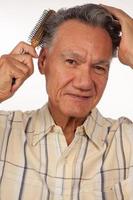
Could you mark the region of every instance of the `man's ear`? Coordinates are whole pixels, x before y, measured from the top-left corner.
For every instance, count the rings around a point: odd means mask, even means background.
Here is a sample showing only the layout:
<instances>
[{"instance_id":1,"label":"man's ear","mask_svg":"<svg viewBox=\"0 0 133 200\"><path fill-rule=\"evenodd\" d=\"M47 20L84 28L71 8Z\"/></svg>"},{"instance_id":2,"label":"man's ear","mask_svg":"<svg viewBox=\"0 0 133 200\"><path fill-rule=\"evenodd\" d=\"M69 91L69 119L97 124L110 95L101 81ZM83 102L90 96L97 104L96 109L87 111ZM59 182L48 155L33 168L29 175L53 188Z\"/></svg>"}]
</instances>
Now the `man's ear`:
<instances>
[{"instance_id":1,"label":"man's ear","mask_svg":"<svg viewBox=\"0 0 133 200\"><path fill-rule=\"evenodd\" d=\"M38 60L38 64L39 70L41 74L45 74L45 69L46 59L47 49L46 48L42 48L40 52Z\"/></svg>"}]
</instances>

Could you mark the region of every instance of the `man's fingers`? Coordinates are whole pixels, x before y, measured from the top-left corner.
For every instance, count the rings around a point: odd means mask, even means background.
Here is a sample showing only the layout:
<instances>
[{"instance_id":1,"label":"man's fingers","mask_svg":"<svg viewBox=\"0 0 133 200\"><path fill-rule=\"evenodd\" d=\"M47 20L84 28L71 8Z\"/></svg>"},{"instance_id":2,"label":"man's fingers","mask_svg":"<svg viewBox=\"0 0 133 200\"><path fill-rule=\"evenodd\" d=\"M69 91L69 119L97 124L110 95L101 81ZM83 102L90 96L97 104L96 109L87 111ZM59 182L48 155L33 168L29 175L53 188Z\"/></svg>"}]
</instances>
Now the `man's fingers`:
<instances>
[{"instance_id":1,"label":"man's fingers","mask_svg":"<svg viewBox=\"0 0 133 200\"><path fill-rule=\"evenodd\" d=\"M14 85L13 83L11 89L11 94L13 95L17 90L23 83L25 80L25 78L22 79L22 77L20 78L15 79Z\"/></svg>"},{"instance_id":2,"label":"man's fingers","mask_svg":"<svg viewBox=\"0 0 133 200\"><path fill-rule=\"evenodd\" d=\"M111 14L117 18L121 26L122 32L121 39L118 51L118 57L121 63L131 66L133 69L133 52L132 48L133 40L133 20L130 16L120 9L109 6L103 5L104 8L108 10Z\"/></svg>"},{"instance_id":3,"label":"man's fingers","mask_svg":"<svg viewBox=\"0 0 133 200\"><path fill-rule=\"evenodd\" d=\"M33 61L31 56L27 54L22 55L18 55L14 54L16 55L11 55L9 56L13 59L14 63L15 66L23 71L26 71L24 70L31 72L28 74L32 74L34 72L34 68Z\"/></svg>"},{"instance_id":4,"label":"man's fingers","mask_svg":"<svg viewBox=\"0 0 133 200\"><path fill-rule=\"evenodd\" d=\"M130 18L129 15L128 15L122 10L121 9L106 5L101 4L101 6L102 6L106 9L119 20L119 21L121 25L124 21L125 22L126 17L128 20Z\"/></svg>"},{"instance_id":5,"label":"man's fingers","mask_svg":"<svg viewBox=\"0 0 133 200\"><path fill-rule=\"evenodd\" d=\"M35 48L28 44L24 42L20 42L11 52L10 54L18 54L22 55L23 54L28 54L35 58L38 58L38 55L36 51L35 52Z\"/></svg>"},{"instance_id":6,"label":"man's fingers","mask_svg":"<svg viewBox=\"0 0 133 200\"><path fill-rule=\"evenodd\" d=\"M3 93L7 93L7 97L11 95L17 90L20 86L33 72L33 64L31 56L27 55L3 55L1 58L1 81L0 88ZM25 61L26 63L26 64L24 63Z\"/></svg>"},{"instance_id":7,"label":"man's fingers","mask_svg":"<svg viewBox=\"0 0 133 200\"><path fill-rule=\"evenodd\" d=\"M20 42L13 50L9 55L5 55L1 56L0 61L0 101L2 101L12 96L16 91L29 76L33 73L34 69L33 62L33 58L38 58L38 56L34 48L30 45L23 42Z\"/></svg>"}]
</instances>

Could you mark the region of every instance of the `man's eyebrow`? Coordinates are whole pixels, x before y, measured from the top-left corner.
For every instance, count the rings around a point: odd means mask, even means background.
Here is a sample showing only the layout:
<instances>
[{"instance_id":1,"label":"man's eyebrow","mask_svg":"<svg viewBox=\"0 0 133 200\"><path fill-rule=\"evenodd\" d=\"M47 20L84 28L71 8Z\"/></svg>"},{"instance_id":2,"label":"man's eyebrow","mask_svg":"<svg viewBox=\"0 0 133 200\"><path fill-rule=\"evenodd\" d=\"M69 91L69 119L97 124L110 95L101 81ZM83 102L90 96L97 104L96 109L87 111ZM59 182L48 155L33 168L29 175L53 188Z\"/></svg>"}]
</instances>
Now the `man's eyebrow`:
<instances>
[{"instance_id":1,"label":"man's eyebrow","mask_svg":"<svg viewBox=\"0 0 133 200\"><path fill-rule=\"evenodd\" d=\"M62 57L65 58L68 56L69 58L69 56L73 58L75 58L83 62L86 62L86 54L84 53L82 54L75 51L69 50L65 51L64 50L61 54ZM112 59L107 60L101 59L103 60L98 60L97 62L97 60L93 62L93 65L104 65L108 67L110 66L111 60Z\"/></svg>"},{"instance_id":2,"label":"man's eyebrow","mask_svg":"<svg viewBox=\"0 0 133 200\"><path fill-rule=\"evenodd\" d=\"M111 60L99 60L101 61L96 61L95 60L94 65L102 65L102 64L106 66L109 66L111 62Z\"/></svg>"},{"instance_id":3,"label":"man's eyebrow","mask_svg":"<svg viewBox=\"0 0 133 200\"><path fill-rule=\"evenodd\" d=\"M85 61L85 56L86 58L85 54L83 55L82 55L79 53L75 51L67 50L69 51L65 51L61 53L61 56L65 58L66 57L68 56L79 59L80 60Z\"/></svg>"}]
</instances>

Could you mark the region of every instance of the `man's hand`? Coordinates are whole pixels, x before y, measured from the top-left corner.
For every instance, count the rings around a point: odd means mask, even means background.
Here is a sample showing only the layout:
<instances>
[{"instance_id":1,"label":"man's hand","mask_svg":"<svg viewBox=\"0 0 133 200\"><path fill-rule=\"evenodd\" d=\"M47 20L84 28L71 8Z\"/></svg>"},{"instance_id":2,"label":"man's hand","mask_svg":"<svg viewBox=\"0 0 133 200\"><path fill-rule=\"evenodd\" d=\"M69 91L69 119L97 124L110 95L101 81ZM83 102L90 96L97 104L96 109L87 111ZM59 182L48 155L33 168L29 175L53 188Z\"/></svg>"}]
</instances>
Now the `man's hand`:
<instances>
[{"instance_id":1,"label":"man's hand","mask_svg":"<svg viewBox=\"0 0 133 200\"><path fill-rule=\"evenodd\" d=\"M12 96L25 80L32 74L34 69L33 64L33 58L37 58L38 57L36 52L34 48L30 45L23 42L20 42L13 50L10 54L1 56L0 61L0 102L1 102L7 99Z\"/></svg>"},{"instance_id":2,"label":"man's hand","mask_svg":"<svg viewBox=\"0 0 133 200\"><path fill-rule=\"evenodd\" d=\"M121 25L122 31L122 37L119 48L118 53L118 57L119 59L123 64L131 66L133 69L133 19L129 16L123 11L119 9L109 6L103 5L110 13L116 17Z\"/></svg>"}]
</instances>

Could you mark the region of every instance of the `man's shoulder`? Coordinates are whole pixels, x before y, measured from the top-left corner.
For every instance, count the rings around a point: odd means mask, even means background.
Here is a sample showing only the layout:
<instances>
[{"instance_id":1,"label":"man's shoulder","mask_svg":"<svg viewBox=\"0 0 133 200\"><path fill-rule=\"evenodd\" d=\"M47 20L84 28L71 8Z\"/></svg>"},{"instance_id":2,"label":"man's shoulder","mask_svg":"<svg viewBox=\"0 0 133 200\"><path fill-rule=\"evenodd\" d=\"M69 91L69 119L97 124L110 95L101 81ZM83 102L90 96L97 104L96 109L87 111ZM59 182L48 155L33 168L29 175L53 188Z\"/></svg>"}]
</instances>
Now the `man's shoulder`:
<instances>
[{"instance_id":1,"label":"man's shoulder","mask_svg":"<svg viewBox=\"0 0 133 200\"><path fill-rule=\"evenodd\" d=\"M113 119L108 117L104 117L98 110L97 108L95 112L97 112L97 120L99 124L103 126L108 128L111 132L118 133L118 134L120 133L124 134L125 137L128 133L128 135L132 135L133 137L133 124L132 120L129 119L129 118L122 116L116 119Z\"/></svg>"},{"instance_id":2,"label":"man's shoulder","mask_svg":"<svg viewBox=\"0 0 133 200\"><path fill-rule=\"evenodd\" d=\"M107 117L100 113L102 112L98 111L100 110L96 108L95 107L92 113L92 115L95 119L96 120L100 123L104 125L105 123L105 126L114 126L116 124L120 124L118 125L123 124L133 125L133 121L130 119L124 116L121 116L116 119L115 119L111 117Z\"/></svg>"},{"instance_id":3,"label":"man's shoulder","mask_svg":"<svg viewBox=\"0 0 133 200\"><path fill-rule=\"evenodd\" d=\"M0 139L5 138L4 134L5 136L9 135L9 133L12 133L12 135L19 135L19 134L23 135L28 134L26 135L36 132L41 132L41 127L43 119L42 115L47 115L47 105L45 105L41 108L29 111L24 111L24 112L19 110L13 111L0 111ZM23 134L24 133L26 134Z\"/></svg>"},{"instance_id":4,"label":"man's shoulder","mask_svg":"<svg viewBox=\"0 0 133 200\"><path fill-rule=\"evenodd\" d=\"M129 119L126 117L122 117L124 116L117 118L119 119L115 119L103 116L97 108L94 108L92 111L91 115L89 116L87 121L91 121L91 124L95 124L93 125L95 126L99 129L101 129L106 131L107 129L110 132L111 131L115 133L119 131L121 131L125 133L125 135L129 133L129 132L133 134L133 122Z\"/></svg>"},{"instance_id":5,"label":"man's shoulder","mask_svg":"<svg viewBox=\"0 0 133 200\"><path fill-rule=\"evenodd\" d=\"M35 109L31 110L21 111L23 110L10 110L12 111L8 110L10 111L6 110L0 110L0 118L5 118L6 116L6 118L14 120L14 119L20 121L18 120L23 120L24 118L28 118L33 117L33 116L38 114L39 113L43 110L44 113L47 107L47 104L46 104L40 108Z\"/></svg>"}]
</instances>

